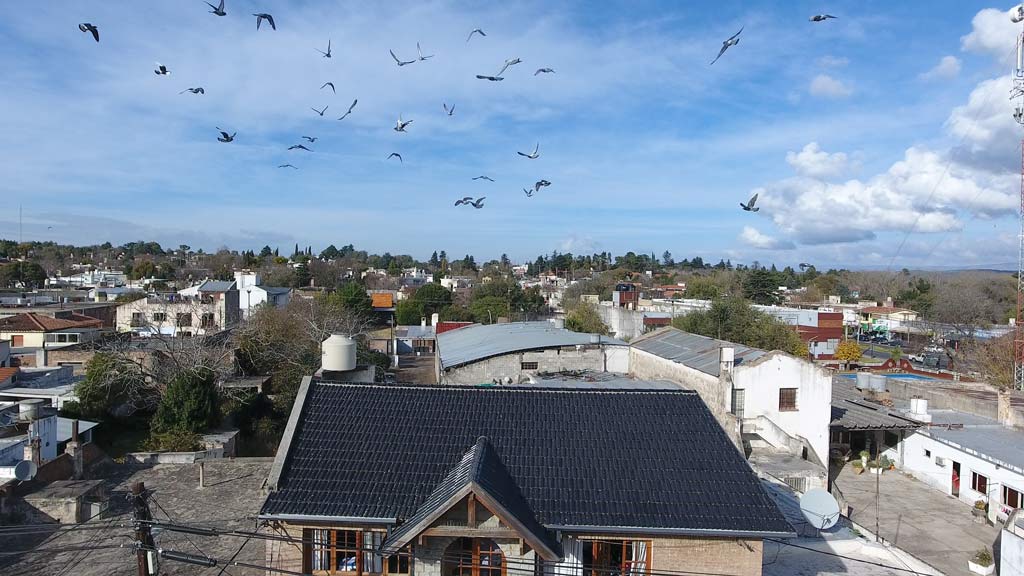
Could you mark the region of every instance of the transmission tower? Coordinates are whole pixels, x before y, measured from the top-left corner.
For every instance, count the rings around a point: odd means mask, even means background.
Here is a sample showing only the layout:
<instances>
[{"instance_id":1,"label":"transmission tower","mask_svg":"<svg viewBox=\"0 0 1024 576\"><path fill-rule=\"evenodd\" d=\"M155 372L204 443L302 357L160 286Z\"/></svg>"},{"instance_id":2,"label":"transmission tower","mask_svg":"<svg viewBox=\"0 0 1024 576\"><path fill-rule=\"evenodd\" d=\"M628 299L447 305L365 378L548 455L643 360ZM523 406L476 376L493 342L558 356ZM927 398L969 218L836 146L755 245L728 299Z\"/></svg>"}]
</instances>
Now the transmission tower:
<instances>
[{"instance_id":1,"label":"transmission tower","mask_svg":"<svg viewBox=\"0 0 1024 576\"><path fill-rule=\"evenodd\" d=\"M1017 390L1024 389L1024 138L1021 142L1021 173L1020 212L1018 216L1020 223L1018 239L1017 303L1014 342L1014 385ZM1013 114L1016 122L1024 127L1024 26L1017 38L1015 67L1013 77L1013 85L1010 98L1018 101ZM1024 3L1011 10L1011 20L1018 24L1024 22Z\"/></svg>"}]
</instances>

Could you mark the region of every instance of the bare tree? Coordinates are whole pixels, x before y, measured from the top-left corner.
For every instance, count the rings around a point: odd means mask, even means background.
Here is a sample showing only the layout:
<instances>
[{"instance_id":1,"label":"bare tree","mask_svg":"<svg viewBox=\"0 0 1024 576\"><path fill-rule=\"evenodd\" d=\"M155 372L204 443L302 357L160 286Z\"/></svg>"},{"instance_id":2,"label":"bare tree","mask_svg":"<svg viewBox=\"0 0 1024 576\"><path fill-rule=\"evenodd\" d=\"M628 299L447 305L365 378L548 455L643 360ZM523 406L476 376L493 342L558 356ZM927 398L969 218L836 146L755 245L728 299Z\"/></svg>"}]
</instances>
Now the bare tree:
<instances>
[{"instance_id":1,"label":"bare tree","mask_svg":"<svg viewBox=\"0 0 1024 576\"><path fill-rule=\"evenodd\" d=\"M995 313L994 304L984 293L985 280L962 275L935 284L934 289L936 296L931 312L932 320L949 325L957 335L967 338L973 338L977 330L988 326Z\"/></svg>"}]
</instances>

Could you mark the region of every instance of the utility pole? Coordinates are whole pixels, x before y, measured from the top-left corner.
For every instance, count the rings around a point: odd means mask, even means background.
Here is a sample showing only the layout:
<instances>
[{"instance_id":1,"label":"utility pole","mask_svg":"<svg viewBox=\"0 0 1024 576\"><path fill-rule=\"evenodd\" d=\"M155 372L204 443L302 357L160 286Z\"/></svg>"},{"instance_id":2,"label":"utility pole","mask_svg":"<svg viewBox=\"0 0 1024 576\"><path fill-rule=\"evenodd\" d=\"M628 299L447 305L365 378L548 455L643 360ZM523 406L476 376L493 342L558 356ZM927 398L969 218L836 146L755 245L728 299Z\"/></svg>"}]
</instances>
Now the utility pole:
<instances>
[{"instance_id":1,"label":"utility pole","mask_svg":"<svg viewBox=\"0 0 1024 576\"><path fill-rule=\"evenodd\" d=\"M148 506L146 489L143 482L138 482L132 485L133 509L137 557L137 576L151 576L148 563L149 554L155 547L151 532L151 524L152 516Z\"/></svg>"},{"instance_id":2,"label":"utility pole","mask_svg":"<svg viewBox=\"0 0 1024 576\"><path fill-rule=\"evenodd\" d=\"M1024 271L1024 139L1021 143L1022 157L1020 202L1021 212L1018 216L1020 223L1018 255L1017 300L1016 317L1014 341L1014 387L1019 390L1024 388L1024 326L1024 279L1022 275ZM1011 91L1011 100L1019 100L1013 115L1018 124L1024 125L1024 29L1017 38L1015 68L1013 76L1013 87ZM1011 19L1016 25L1024 21L1024 7L1018 5L1011 13Z\"/></svg>"}]
</instances>

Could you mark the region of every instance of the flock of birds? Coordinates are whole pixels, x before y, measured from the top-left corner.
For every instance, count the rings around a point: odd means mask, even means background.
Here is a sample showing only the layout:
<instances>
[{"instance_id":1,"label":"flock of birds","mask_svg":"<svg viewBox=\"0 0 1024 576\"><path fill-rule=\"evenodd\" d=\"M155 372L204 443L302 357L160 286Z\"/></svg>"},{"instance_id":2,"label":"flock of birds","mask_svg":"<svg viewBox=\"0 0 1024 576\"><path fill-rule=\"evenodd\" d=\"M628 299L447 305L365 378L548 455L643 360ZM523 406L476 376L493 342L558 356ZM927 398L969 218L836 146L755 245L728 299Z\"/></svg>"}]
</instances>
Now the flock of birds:
<instances>
[{"instance_id":1,"label":"flock of birds","mask_svg":"<svg viewBox=\"0 0 1024 576\"><path fill-rule=\"evenodd\" d=\"M521 58L506 59L501 68L493 75L477 74L476 79L497 82L505 80L503 74L512 67L522 63ZM398 67L402 67L431 59L435 54L424 55L419 41L416 45L417 57L411 60L403 60L390 48L389 52ZM719 52L709 65L713 65L732 47L738 45L744 26L739 31L724 41ZM486 196L475 198L468 196L455 201L454 206L471 206L476 209L483 209ZM276 22L270 13L254 13L257 31L265 21L276 32ZM99 27L91 23L81 23L78 27L81 32L90 34L96 42L100 41ZM553 183L545 179L540 179L530 188L522 188L528 198ZM210 13L219 17L226 16L225 0L220 0L218 5L203 1L211 8ZM404 120L400 113L393 130L400 133L405 133L414 120ZM229 133L217 126L219 143L232 143L238 132ZM748 212L757 212L760 208L755 206L758 197L756 193L745 203L740 203L741 208ZM531 152L516 151L518 155L533 161L540 157L539 141ZM205 89L200 86L183 89L179 94L205 95ZM810 17L809 21L816 23L838 18L829 14L818 14ZM168 67L157 62L154 72L161 77L172 74ZM483 29L475 28L467 35L467 44L478 34L481 38L488 36ZM324 58L332 58L331 39L327 40L326 51L315 48ZM358 103L357 97L338 120L343 120L351 114ZM288 146L288 151L299 150L309 152L314 152L302 143ZM549 67L537 68L533 75L554 74L555 70ZM446 101L442 104L445 115L452 117L455 111L455 105L449 106ZM320 109L310 107L319 117L324 117L329 105ZM404 163L403 155L392 151L385 160L395 158ZM335 85L329 81L321 85L320 90L329 87L336 96ZM300 169L291 163L282 163L277 168ZM490 176L482 175L471 179L495 182ZM301 137L312 145L319 138L310 136Z\"/></svg>"}]
</instances>

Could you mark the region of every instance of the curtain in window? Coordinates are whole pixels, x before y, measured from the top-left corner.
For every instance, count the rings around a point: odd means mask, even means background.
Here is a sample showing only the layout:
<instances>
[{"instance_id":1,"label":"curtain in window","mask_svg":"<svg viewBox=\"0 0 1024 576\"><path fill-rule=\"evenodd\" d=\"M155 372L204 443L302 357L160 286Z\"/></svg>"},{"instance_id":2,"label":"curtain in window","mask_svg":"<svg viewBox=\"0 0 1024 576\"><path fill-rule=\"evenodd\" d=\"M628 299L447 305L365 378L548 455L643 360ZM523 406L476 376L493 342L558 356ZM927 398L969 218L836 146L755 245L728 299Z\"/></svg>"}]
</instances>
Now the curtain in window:
<instances>
[{"instance_id":1,"label":"curtain in window","mask_svg":"<svg viewBox=\"0 0 1024 576\"><path fill-rule=\"evenodd\" d=\"M648 566L648 544L644 541L632 541L632 555L629 574L631 576L641 576L646 575Z\"/></svg>"},{"instance_id":2,"label":"curtain in window","mask_svg":"<svg viewBox=\"0 0 1024 576\"><path fill-rule=\"evenodd\" d=\"M583 541L565 535L562 542L564 559L558 563L545 563L544 571L546 576L583 576L583 567L582 563L583 551Z\"/></svg>"},{"instance_id":3,"label":"curtain in window","mask_svg":"<svg viewBox=\"0 0 1024 576\"><path fill-rule=\"evenodd\" d=\"M323 529L312 529L312 551L311 566L312 570L330 570L329 530Z\"/></svg>"},{"instance_id":4,"label":"curtain in window","mask_svg":"<svg viewBox=\"0 0 1024 576\"><path fill-rule=\"evenodd\" d=\"M366 573L383 573L383 558L378 554L368 550L377 550L381 546L384 534L380 532L363 532L363 539L363 572Z\"/></svg>"}]
</instances>

